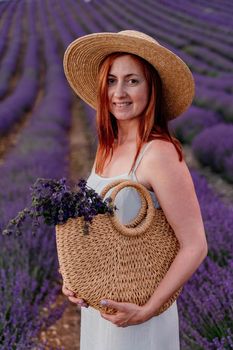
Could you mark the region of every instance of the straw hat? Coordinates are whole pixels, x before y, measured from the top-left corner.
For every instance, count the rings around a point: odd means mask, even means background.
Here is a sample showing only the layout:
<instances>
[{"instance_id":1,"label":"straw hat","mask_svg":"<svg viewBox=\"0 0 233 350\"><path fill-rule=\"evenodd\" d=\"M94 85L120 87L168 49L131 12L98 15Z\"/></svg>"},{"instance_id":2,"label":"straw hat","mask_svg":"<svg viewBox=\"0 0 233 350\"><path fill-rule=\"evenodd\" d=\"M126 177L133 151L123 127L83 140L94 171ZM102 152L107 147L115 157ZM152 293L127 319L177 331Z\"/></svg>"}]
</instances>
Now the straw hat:
<instances>
[{"instance_id":1,"label":"straw hat","mask_svg":"<svg viewBox=\"0 0 233 350\"><path fill-rule=\"evenodd\" d=\"M155 67L161 77L163 97L162 108L168 119L172 119L178 116L186 110L192 102L194 95L194 80L191 72L187 65L176 55L166 48L162 46L153 38L141 32L130 30L126 30L116 33L104 32L85 35L73 41L66 49L63 62L65 75L70 85L78 96L96 110L97 90L97 76L99 68L103 60L110 54L114 52L125 52L135 54L145 59Z\"/></svg>"}]
</instances>

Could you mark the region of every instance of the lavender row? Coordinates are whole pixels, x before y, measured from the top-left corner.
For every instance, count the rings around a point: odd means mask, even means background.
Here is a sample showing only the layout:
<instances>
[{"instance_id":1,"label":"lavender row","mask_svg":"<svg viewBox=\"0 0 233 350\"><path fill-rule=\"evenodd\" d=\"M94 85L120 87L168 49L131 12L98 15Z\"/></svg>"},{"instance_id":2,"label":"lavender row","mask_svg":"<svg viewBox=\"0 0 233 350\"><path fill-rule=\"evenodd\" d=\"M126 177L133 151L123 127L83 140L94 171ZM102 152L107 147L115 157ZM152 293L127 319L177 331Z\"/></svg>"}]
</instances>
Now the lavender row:
<instances>
[{"instance_id":1,"label":"lavender row","mask_svg":"<svg viewBox=\"0 0 233 350\"><path fill-rule=\"evenodd\" d=\"M177 37L170 33L168 33L164 25L158 25L154 20L150 20L150 17L143 14L138 7L133 6L132 4L126 3L122 1L117 2L119 3L114 3L108 4L112 11L118 11L117 15L122 17L126 21L130 22L140 30L145 31L150 34L156 32L156 37L160 39L160 42L164 44L167 43L176 47L183 47L189 43L189 39L185 39Z\"/></svg>"},{"instance_id":2,"label":"lavender row","mask_svg":"<svg viewBox=\"0 0 233 350\"><path fill-rule=\"evenodd\" d=\"M233 103L232 94L229 94L223 91L213 90L214 89L198 86L197 86L196 90L195 99L194 101L197 106L209 109L221 115L222 117L223 122L229 123L233 123Z\"/></svg>"},{"instance_id":3,"label":"lavender row","mask_svg":"<svg viewBox=\"0 0 233 350\"><path fill-rule=\"evenodd\" d=\"M23 34L22 21L22 17L25 11L26 4L24 2L20 2L18 6L19 6L16 13L16 19L15 17L14 27L12 31L12 39L8 43L8 45L6 53L3 57L0 68L0 78L1 76L0 85L0 98L2 99L8 90L8 86L10 79L15 72L19 58L21 46L21 39Z\"/></svg>"},{"instance_id":4,"label":"lavender row","mask_svg":"<svg viewBox=\"0 0 233 350\"><path fill-rule=\"evenodd\" d=\"M113 11L110 7L109 9L109 5L110 4L105 1L104 3L98 3L98 2L86 4L86 8L88 5L88 8L90 15L94 16L93 11L93 7L95 12L97 11L99 14L99 19L101 22L102 18L105 18L105 21L112 23L113 27L115 28L115 32L128 29L132 29L136 30L135 26L132 26L132 24L127 22L121 15L119 15L117 10Z\"/></svg>"},{"instance_id":5,"label":"lavender row","mask_svg":"<svg viewBox=\"0 0 233 350\"><path fill-rule=\"evenodd\" d=\"M70 125L70 112L71 94L65 82L61 61L58 56L54 44L54 39L50 32L45 16L45 12L42 2L37 2L40 7L40 18L44 44L45 62L47 68L45 86L46 93L37 109L32 116L29 123L20 136L17 146L1 167L1 198L0 202L1 220L0 225L1 231L9 219L28 204L29 198L29 186L39 177L45 177L60 178L67 174L68 164L68 142L67 135ZM25 227L24 237L1 237L1 262L0 266L1 276L1 301L0 326L4 331L0 339L0 346L7 349L14 348L21 349L32 348L39 330L43 327L50 325L54 320L60 316L63 309L50 309L60 288L58 284L57 263L55 244L55 234L54 229L49 229L43 224L37 236L33 237L29 225ZM47 308L47 313L43 317L42 308ZM4 289L7 284L8 290Z\"/></svg>"},{"instance_id":6,"label":"lavender row","mask_svg":"<svg viewBox=\"0 0 233 350\"><path fill-rule=\"evenodd\" d=\"M215 37L211 37L208 33L206 33L203 27L195 23L195 19L192 18L193 23L189 23L191 22L182 20L183 12L179 12L175 13L169 7L157 2L146 2L142 4L139 0L135 0L134 4L130 3L137 9L139 5L140 16L144 16L150 20L153 26L153 23L159 27L163 28L164 32L173 37L175 35L187 40L191 43L198 43L211 49L221 54L232 57L231 51L231 43L224 43L224 38ZM174 39L175 42L175 36Z\"/></svg>"},{"instance_id":7,"label":"lavender row","mask_svg":"<svg viewBox=\"0 0 233 350\"><path fill-rule=\"evenodd\" d=\"M204 130L195 137L192 144L192 149L195 155L200 161L203 165L212 167L211 168L215 171L221 174L221 176L230 182L233 182L233 124L228 125L220 123L209 128Z\"/></svg>"},{"instance_id":8,"label":"lavender row","mask_svg":"<svg viewBox=\"0 0 233 350\"><path fill-rule=\"evenodd\" d=\"M201 46L200 50L204 47L208 57L212 55L211 50L215 51L218 55L215 54L219 62L219 64L222 69L225 68L224 62L230 67L230 61L233 57L233 54L230 45L224 44L218 40L214 40L210 38L206 38L202 31L202 33L195 33L195 24L188 29L185 22L175 19L170 13L166 14L161 9L161 4L156 3L152 6L144 2L143 4L138 0L133 3L127 3L127 9L133 13L138 13L142 19L148 23L149 22L157 29L162 29L163 32L167 37L166 43L167 42L171 41L175 47L182 47L183 49L190 46L193 47L193 44ZM226 56L227 59L223 60L222 56ZM179 40L180 40L182 45L179 45ZM120 5L124 6L122 2ZM212 62L209 63L212 65Z\"/></svg>"},{"instance_id":9,"label":"lavender row","mask_svg":"<svg viewBox=\"0 0 233 350\"><path fill-rule=\"evenodd\" d=\"M193 140L200 132L213 126L217 124L221 121L221 116L218 114L210 110L198 107L193 105L185 112L178 118L173 120L169 124L170 128L174 131L179 140L183 143L191 144Z\"/></svg>"},{"instance_id":10,"label":"lavender row","mask_svg":"<svg viewBox=\"0 0 233 350\"><path fill-rule=\"evenodd\" d=\"M225 45L225 46L217 41L212 42L212 46L210 50L209 47L211 43L210 39L206 40L203 33L198 35L192 33L192 31L187 32L182 26L182 22L168 24L172 18L160 11L160 12L153 11L153 7L145 9L146 7L145 3L142 5L138 0L135 4L121 2L119 5L124 8L124 6L128 16L130 11L134 17L137 16L137 24L139 19L148 26L148 31L152 31L158 37L163 39L167 43L171 44L172 47L180 48L185 52L186 52L192 57L199 58L209 66L209 70L213 69L217 71L232 71L232 66L231 61L233 57L233 53L230 46ZM216 52L212 52L213 47ZM218 44L220 44L219 51L218 48ZM163 34L161 37L161 30ZM224 54L227 57L223 57Z\"/></svg>"},{"instance_id":11,"label":"lavender row","mask_svg":"<svg viewBox=\"0 0 233 350\"><path fill-rule=\"evenodd\" d=\"M84 7L84 4L82 4L83 8L83 11L87 12L89 14L90 18L91 21L95 21L96 24L99 31L113 32L115 31L116 33L117 29L116 24L112 22L110 18L109 19L108 11L105 11L103 5L99 4L100 5L98 8L98 3L96 2L92 4L91 2L87 2Z\"/></svg>"},{"instance_id":12,"label":"lavender row","mask_svg":"<svg viewBox=\"0 0 233 350\"><path fill-rule=\"evenodd\" d=\"M7 11L9 7L8 5L10 4L6 1L2 2L0 2L0 20L1 20L3 19L5 14ZM13 0L12 2L16 2L17 1Z\"/></svg>"},{"instance_id":13,"label":"lavender row","mask_svg":"<svg viewBox=\"0 0 233 350\"><path fill-rule=\"evenodd\" d=\"M233 10L230 8L231 2L232 1L226 0L222 0L221 2L214 0L212 2L212 9L216 11L222 12L227 15L229 15L233 14ZM209 5L208 0L197 0L196 2L197 4L201 4L203 6Z\"/></svg>"},{"instance_id":14,"label":"lavender row","mask_svg":"<svg viewBox=\"0 0 233 350\"><path fill-rule=\"evenodd\" d=\"M0 1L0 20L1 18L4 13L6 9L8 4L6 2L2 3Z\"/></svg>"},{"instance_id":15,"label":"lavender row","mask_svg":"<svg viewBox=\"0 0 233 350\"><path fill-rule=\"evenodd\" d=\"M192 106L191 108L176 120L170 122L170 126L180 140L184 143L191 144L192 151L197 159L198 159L203 166L209 166L212 170L216 172L228 182L233 182L233 125L223 123L219 115L209 110L205 110L196 106Z\"/></svg>"},{"instance_id":16,"label":"lavender row","mask_svg":"<svg viewBox=\"0 0 233 350\"><path fill-rule=\"evenodd\" d=\"M232 38L225 35L229 30L229 25L226 27L221 24L219 24L216 20L212 21L211 14L209 17L207 13L206 19L202 18L202 15L204 11L200 12L195 9L195 4L185 1L180 1L179 3L175 3L168 0L169 1L164 1L158 5L157 9L178 20L183 27L188 33L192 31L196 34L203 34L208 40L212 41L212 40L221 42L225 44L232 45ZM208 5L209 6L208 10L213 12L210 2ZM152 2L149 0L150 5Z\"/></svg>"},{"instance_id":17,"label":"lavender row","mask_svg":"<svg viewBox=\"0 0 233 350\"><path fill-rule=\"evenodd\" d=\"M195 75L196 74L202 74L207 77L217 77L219 74L223 74L221 73L216 71L216 68L212 67L211 67L205 62L193 56L191 56L186 52L185 51L174 48L171 46L166 44L165 46L176 54L187 63L189 67Z\"/></svg>"},{"instance_id":18,"label":"lavender row","mask_svg":"<svg viewBox=\"0 0 233 350\"><path fill-rule=\"evenodd\" d=\"M205 76L202 75L197 73L194 73L195 81L198 87L211 89L212 90L222 91L231 94L233 94L233 83L232 85L233 78L233 74L229 73L222 73L215 77Z\"/></svg>"},{"instance_id":19,"label":"lavender row","mask_svg":"<svg viewBox=\"0 0 233 350\"><path fill-rule=\"evenodd\" d=\"M74 0L70 0L69 2L75 12L76 17L77 19L81 24L86 34L91 33L99 32L100 30L99 26L96 24L93 17L90 20L90 13L86 11L87 5L89 4L85 4L85 5L83 8L81 2L79 4Z\"/></svg>"},{"instance_id":20,"label":"lavender row","mask_svg":"<svg viewBox=\"0 0 233 350\"><path fill-rule=\"evenodd\" d=\"M226 31L224 27L216 25L216 21L214 24L204 21L197 15L193 15L193 7L190 3L187 7L187 2L183 3L180 0L179 4L177 3L167 1L163 1L157 8L157 10L165 13L171 17L177 19L178 21L177 25L182 25L185 31L195 33L199 35L203 35L208 40L212 40L221 42L230 46L232 45L232 39L230 36L226 35ZM149 3L152 7L152 3L150 0ZM227 28L227 32L230 30Z\"/></svg>"},{"instance_id":21,"label":"lavender row","mask_svg":"<svg viewBox=\"0 0 233 350\"><path fill-rule=\"evenodd\" d=\"M189 34L188 35L192 43L200 45L212 51L216 52L222 56L226 56L226 58L231 59L232 57L232 51L231 49L232 45L232 41L228 43L224 41L227 39L225 33L221 36L215 34L221 32L221 26L218 26L215 21L215 31L210 33L206 33L204 27L194 24L196 23L190 24L181 20L179 20L176 27L174 29L177 34L177 30L181 36ZM170 21L172 17L170 13Z\"/></svg>"},{"instance_id":22,"label":"lavender row","mask_svg":"<svg viewBox=\"0 0 233 350\"><path fill-rule=\"evenodd\" d=\"M193 45L186 46L184 49L185 53L186 52L190 55L202 60L208 64L209 65L214 67L217 71L224 72L232 72L233 70L231 61L233 57L229 59L226 58L212 51L205 47L192 44ZM232 56L232 52L230 50L229 56Z\"/></svg>"},{"instance_id":23,"label":"lavender row","mask_svg":"<svg viewBox=\"0 0 233 350\"><path fill-rule=\"evenodd\" d=\"M208 34L212 36L213 38L217 37L219 39L224 41L222 42L232 43L232 38L225 35L228 34L231 27L231 22L223 21L222 20L218 21L218 17L219 13L218 12L216 17L214 14L212 18L204 13L199 11L194 8L193 3L185 1L181 1L175 3L171 0L163 0L163 6L164 11L169 11L171 15L172 15L180 19L181 21L193 24L202 28L203 32ZM211 5L209 2L208 6L211 10ZM149 3L152 4L152 0L149 0Z\"/></svg>"},{"instance_id":24,"label":"lavender row","mask_svg":"<svg viewBox=\"0 0 233 350\"><path fill-rule=\"evenodd\" d=\"M29 20L30 32L26 52L24 57L22 70L22 74L16 85L15 89L12 94L0 103L0 135L4 135L8 133L11 129L14 124L19 121L23 117L25 112L31 109L35 100L37 93L38 89L39 75L40 68L38 59L39 55L39 46L38 37L35 31L35 13L34 9L35 3L32 3L29 10ZM7 90L7 83L5 82L5 86L2 85L1 93ZM21 21L21 11L19 11L19 18ZM14 60L17 61L18 59L17 55L15 55ZM18 38L18 44L21 45L20 38ZM22 2L22 4L26 4ZM12 60L13 62L13 55Z\"/></svg>"},{"instance_id":25,"label":"lavender row","mask_svg":"<svg viewBox=\"0 0 233 350\"><path fill-rule=\"evenodd\" d=\"M4 51L6 47L7 41L7 37L8 37L11 24L14 17L12 16L12 12L18 13L16 11L17 2L13 0L9 3L6 3L7 5L9 4L9 6L5 6L5 8L3 11L3 4L1 4L2 8L2 15L1 19L3 23L2 26L1 30L0 43L0 58L4 53Z\"/></svg>"},{"instance_id":26,"label":"lavender row","mask_svg":"<svg viewBox=\"0 0 233 350\"><path fill-rule=\"evenodd\" d=\"M82 16L79 9L77 11L77 5L76 1L73 5L71 3L67 1L66 3L62 2L59 2L60 7L61 5L61 10L59 16L63 17L65 21L65 24L72 34L72 40L73 40L78 37L87 34L87 33L84 29L82 24L80 24L80 19ZM78 18L74 15L78 13L79 14Z\"/></svg>"},{"instance_id":27,"label":"lavender row","mask_svg":"<svg viewBox=\"0 0 233 350\"><path fill-rule=\"evenodd\" d=\"M194 182L195 188L200 205L207 237L209 249L208 256L185 286L181 295L178 300L180 320L182 346L182 350L196 349L197 348L208 350L223 349L232 349L233 339L232 327L233 323L231 308L233 300L233 292L231 287L233 283L232 269L233 265L233 253L232 228L233 206L224 204L208 185L206 179L195 171L191 170L191 174Z\"/></svg>"},{"instance_id":28,"label":"lavender row","mask_svg":"<svg viewBox=\"0 0 233 350\"><path fill-rule=\"evenodd\" d=\"M232 229L233 207L231 204L227 204L223 203L219 195L215 193L214 189L208 184L206 178L202 175L201 175L196 171L191 170L192 175L195 188L200 205L205 228L206 233L207 235L209 252L208 253L209 257L218 264L218 265L228 269L229 265L233 258L233 250Z\"/></svg>"},{"instance_id":29,"label":"lavender row","mask_svg":"<svg viewBox=\"0 0 233 350\"><path fill-rule=\"evenodd\" d=\"M194 72L200 72L206 74L212 74L216 75L214 68L215 65L217 70L218 67L225 70L225 62L228 66L228 69L232 69L230 64L228 60L225 59L221 56L225 56L231 59L233 54L230 46L218 41L205 36L205 33L201 32L199 28L199 34L193 34L196 30L195 26L191 26L188 31L183 28L184 24L181 20L175 27L175 23L171 26L170 30L175 33L179 33L182 37L186 37L186 36L190 39L191 45L185 46L184 45L183 49L192 54L194 50L193 48L193 44L200 44L205 47L200 47L200 50L205 50L205 55L202 55L201 52L197 52L201 60L195 57L195 51L194 56L186 55L184 51L176 52L186 61L187 61ZM166 27L169 20L168 17L166 21ZM212 50L219 53L217 56ZM206 62L205 64L203 61L203 57ZM169 17L172 18L172 22L174 17ZM215 57L217 58L215 63ZM214 66L211 68L212 64ZM210 50L207 49L210 48Z\"/></svg>"},{"instance_id":30,"label":"lavender row","mask_svg":"<svg viewBox=\"0 0 233 350\"><path fill-rule=\"evenodd\" d=\"M192 349L219 350L233 349L233 323L231 306L233 302L233 295L231 286L233 282L232 276L233 260L231 260L228 269L221 267L208 257L207 257L204 262L195 274L187 283L178 300L180 329L181 335L181 350L188 350Z\"/></svg>"}]
</instances>

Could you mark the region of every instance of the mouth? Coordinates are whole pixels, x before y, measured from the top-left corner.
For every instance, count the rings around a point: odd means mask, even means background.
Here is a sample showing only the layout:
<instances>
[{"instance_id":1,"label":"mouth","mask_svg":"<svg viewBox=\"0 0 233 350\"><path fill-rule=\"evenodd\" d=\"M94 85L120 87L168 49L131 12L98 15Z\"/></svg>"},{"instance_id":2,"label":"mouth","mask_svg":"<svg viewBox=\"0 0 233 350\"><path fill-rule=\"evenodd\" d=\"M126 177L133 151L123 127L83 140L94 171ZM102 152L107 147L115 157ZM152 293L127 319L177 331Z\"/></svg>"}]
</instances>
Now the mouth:
<instances>
[{"instance_id":1,"label":"mouth","mask_svg":"<svg viewBox=\"0 0 233 350\"><path fill-rule=\"evenodd\" d=\"M121 102L117 103L113 102L113 104L115 107L122 108L127 107L133 103L129 102Z\"/></svg>"}]
</instances>

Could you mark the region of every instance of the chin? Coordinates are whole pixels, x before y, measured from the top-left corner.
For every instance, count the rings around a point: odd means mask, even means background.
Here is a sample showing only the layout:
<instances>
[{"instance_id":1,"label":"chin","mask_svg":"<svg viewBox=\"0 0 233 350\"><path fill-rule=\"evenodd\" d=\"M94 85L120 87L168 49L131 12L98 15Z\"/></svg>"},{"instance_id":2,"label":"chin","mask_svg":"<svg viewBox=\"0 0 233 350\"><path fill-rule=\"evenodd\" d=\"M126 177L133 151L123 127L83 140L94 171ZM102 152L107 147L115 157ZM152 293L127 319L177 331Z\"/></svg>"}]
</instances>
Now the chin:
<instances>
[{"instance_id":1,"label":"chin","mask_svg":"<svg viewBox=\"0 0 233 350\"><path fill-rule=\"evenodd\" d=\"M123 120L121 121L126 120L124 121L129 120L133 119L133 117L125 116L116 116L114 117L118 120Z\"/></svg>"}]
</instances>

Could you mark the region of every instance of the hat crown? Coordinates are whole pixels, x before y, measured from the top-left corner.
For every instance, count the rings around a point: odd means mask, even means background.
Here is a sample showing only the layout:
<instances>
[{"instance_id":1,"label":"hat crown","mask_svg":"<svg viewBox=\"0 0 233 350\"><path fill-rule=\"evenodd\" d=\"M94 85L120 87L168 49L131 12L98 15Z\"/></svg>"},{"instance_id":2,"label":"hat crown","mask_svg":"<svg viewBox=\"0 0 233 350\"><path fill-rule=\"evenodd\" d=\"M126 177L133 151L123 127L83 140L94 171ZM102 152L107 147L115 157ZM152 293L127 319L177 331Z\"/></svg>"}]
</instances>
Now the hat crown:
<instances>
[{"instance_id":1,"label":"hat crown","mask_svg":"<svg viewBox=\"0 0 233 350\"><path fill-rule=\"evenodd\" d=\"M120 34L134 37L138 38L142 38L143 40L147 40L153 43L157 43L155 44L160 45L158 41L157 41L152 37L144 33L138 31L132 30L124 30L117 33Z\"/></svg>"}]
</instances>

